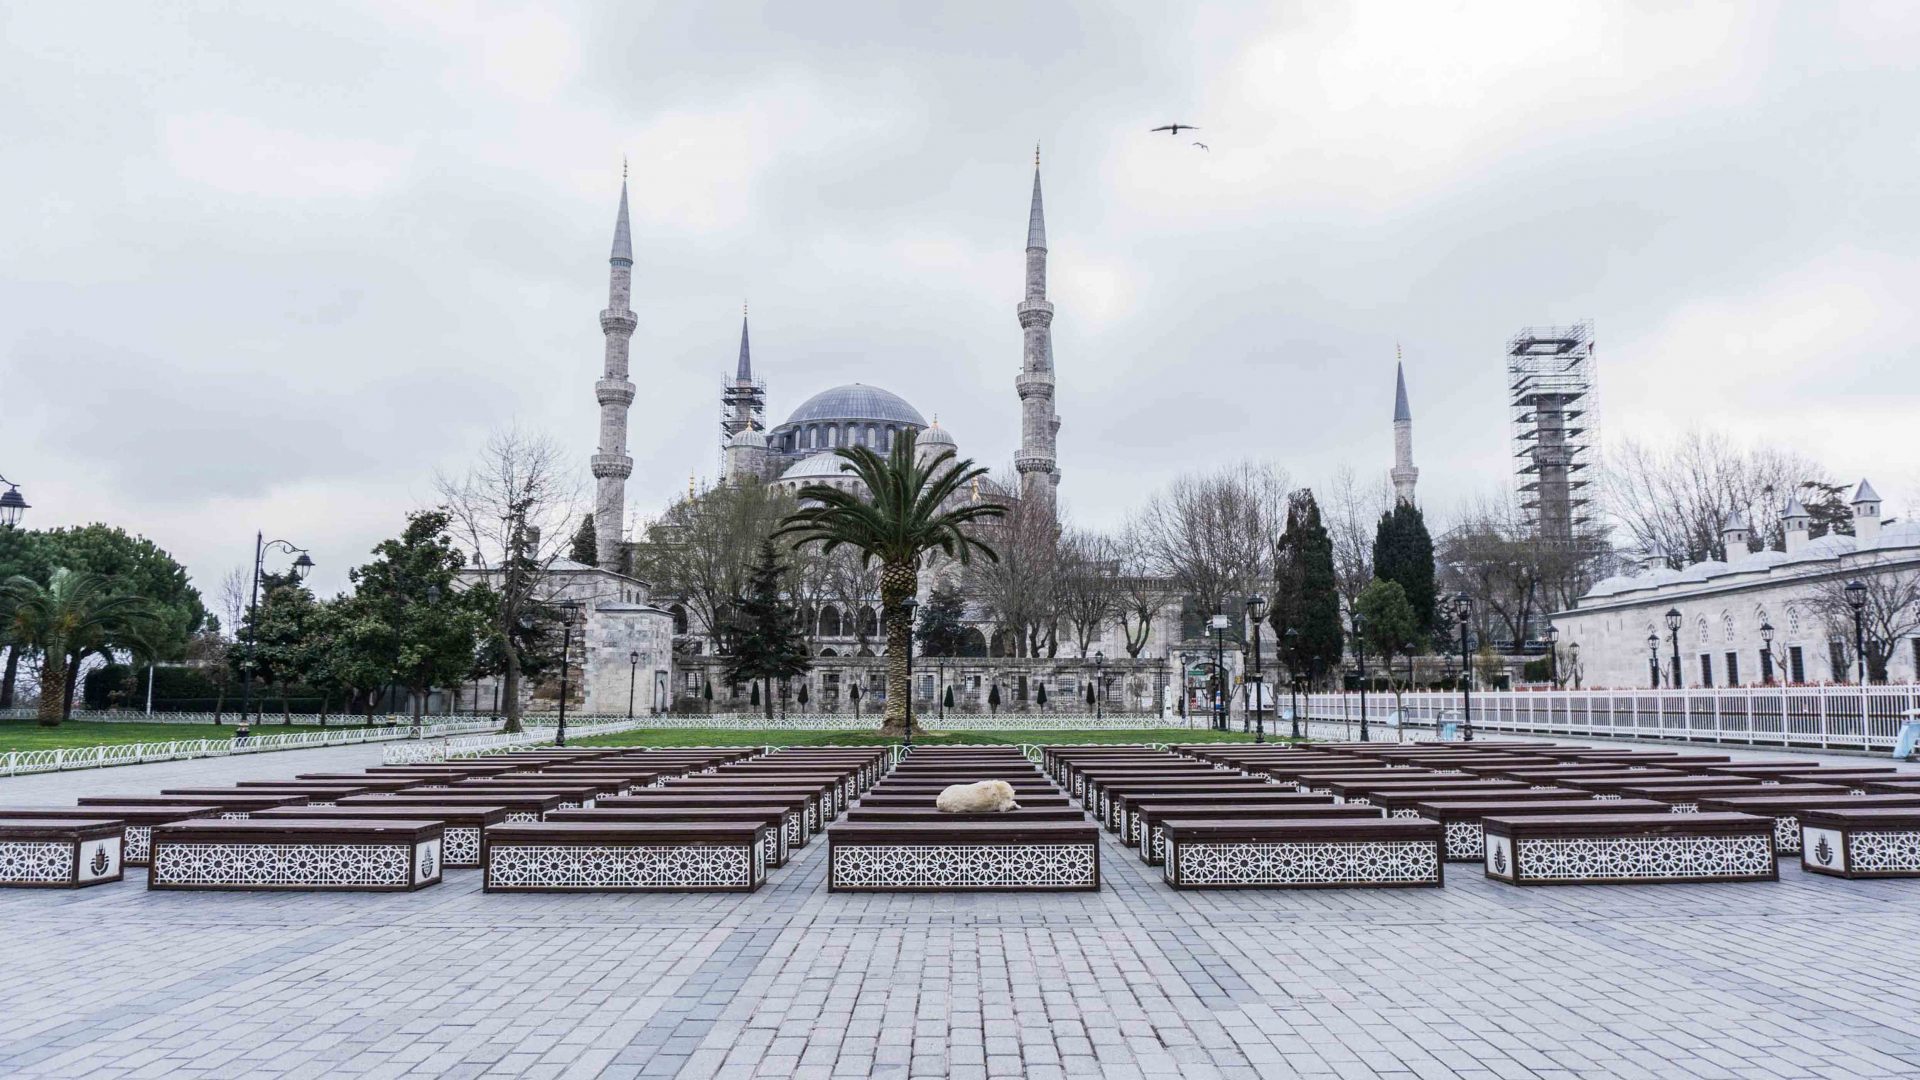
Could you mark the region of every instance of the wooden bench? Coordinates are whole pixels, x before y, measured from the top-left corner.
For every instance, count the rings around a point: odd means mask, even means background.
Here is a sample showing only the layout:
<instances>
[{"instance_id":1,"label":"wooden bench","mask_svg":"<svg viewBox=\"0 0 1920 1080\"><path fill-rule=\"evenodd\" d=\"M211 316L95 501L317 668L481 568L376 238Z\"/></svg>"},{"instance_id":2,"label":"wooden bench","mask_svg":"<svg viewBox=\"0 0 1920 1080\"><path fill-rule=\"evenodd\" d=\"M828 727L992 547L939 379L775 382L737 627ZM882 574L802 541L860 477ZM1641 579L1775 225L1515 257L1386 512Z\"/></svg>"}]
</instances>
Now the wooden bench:
<instances>
[{"instance_id":1,"label":"wooden bench","mask_svg":"<svg viewBox=\"0 0 1920 1080\"><path fill-rule=\"evenodd\" d=\"M773 828L766 822L633 823L568 821L505 825L487 831L483 889L488 892L651 891L745 892L757 890L766 879L766 836Z\"/></svg>"},{"instance_id":2,"label":"wooden bench","mask_svg":"<svg viewBox=\"0 0 1920 1080\"><path fill-rule=\"evenodd\" d=\"M82 811L70 809L67 817L0 817L0 887L47 888L78 888L121 880L123 873L124 821L89 817Z\"/></svg>"},{"instance_id":3,"label":"wooden bench","mask_svg":"<svg viewBox=\"0 0 1920 1080\"><path fill-rule=\"evenodd\" d=\"M1674 812L1685 813L1697 812L1702 801L1723 797L1735 797L1748 794L1759 796L1782 794L1796 796L1809 794L1846 796L1847 789L1830 785L1797 783L1771 784L1750 779L1744 782L1725 783L1725 777L1694 782L1661 782L1644 785L1632 785L1615 789L1615 793L1624 798L1654 799L1668 804Z\"/></svg>"},{"instance_id":4,"label":"wooden bench","mask_svg":"<svg viewBox=\"0 0 1920 1080\"><path fill-rule=\"evenodd\" d=\"M1602 801L1580 792L1564 792L1556 799L1507 799L1496 796L1454 795L1433 796L1414 805L1411 816L1440 822L1445 843L1445 856L1450 861L1479 862L1485 855L1483 820L1490 816L1518 816L1536 814L1568 815L1671 812L1667 805L1650 800L1627 799Z\"/></svg>"},{"instance_id":5,"label":"wooden bench","mask_svg":"<svg viewBox=\"0 0 1920 1080\"><path fill-rule=\"evenodd\" d=\"M1120 832L1124 825L1124 814L1116 796L1158 791L1242 789L1249 791L1278 790L1277 786L1257 777L1204 771L1199 773L1167 774L1147 776L1103 777L1096 774L1090 777L1081 805L1110 831Z\"/></svg>"},{"instance_id":6,"label":"wooden bench","mask_svg":"<svg viewBox=\"0 0 1920 1080\"><path fill-rule=\"evenodd\" d=\"M1441 832L1436 822L1376 817L1359 818L1312 818L1220 819L1201 817L1170 817L1159 823L1166 841L1162 864L1164 880L1175 889L1389 887L1439 887L1442 883Z\"/></svg>"},{"instance_id":7,"label":"wooden bench","mask_svg":"<svg viewBox=\"0 0 1920 1080\"><path fill-rule=\"evenodd\" d=\"M785 826L789 808L776 805L697 808L662 805L631 807L597 807L591 810L566 810L554 812L547 820L557 822L670 824L707 822L763 824L768 827L762 839L765 863L768 868L784 867L791 851Z\"/></svg>"},{"instance_id":8,"label":"wooden bench","mask_svg":"<svg viewBox=\"0 0 1920 1080\"><path fill-rule=\"evenodd\" d=\"M1800 814L1812 810L1843 809L1920 808L1920 793L1848 795L1836 792L1826 785L1806 785L1825 789L1816 793L1797 792L1779 793L1779 786L1715 797L1703 797L1698 800L1698 809L1715 812L1747 813L1774 819L1775 853L1783 855L1800 854L1802 850Z\"/></svg>"},{"instance_id":9,"label":"wooden bench","mask_svg":"<svg viewBox=\"0 0 1920 1080\"><path fill-rule=\"evenodd\" d=\"M783 809L782 829L788 849L804 847L817 833L817 826L809 824L816 794L809 792L694 792L671 790L647 790L625 797L602 801L595 809L658 809L662 810L777 806Z\"/></svg>"},{"instance_id":10,"label":"wooden bench","mask_svg":"<svg viewBox=\"0 0 1920 1080\"><path fill-rule=\"evenodd\" d=\"M148 860L151 826L196 818L218 816L220 809L213 805L164 806L94 804L88 806L0 808L0 819L108 819L122 821L125 826L121 855L124 865L145 866Z\"/></svg>"},{"instance_id":11,"label":"wooden bench","mask_svg":"<svg viewBox=\"0 0 1920 1080\"><path fill-rule=\"evenodd\" d=\"M438 821L409 819L368 821L310 818L234 820L198 819L154 827L147 887L157 890L261 890L412 891L441 881L443 829Z\"/></svg>"},{"instance_id":12,"label":"wooden bench","mask_svg":"<svg viewBox=\"0 0 1920 1080\"><path fill-rule=\"evenodd\" d=\"M1070 806L1034 808L1024 807L1018 810L1003 812L955 813L944 812L932 807L869 807L862 805L849 810L845 820L852 822L943 822L1048 821L1085 822L1083 811Z\"/></svg>"},{"instance_id":13,"label":"wooden bench","mask_svg":"<svg viewBox=\"0 0 1920 1080\"><path fill-rule=\"evenodd\" d=\"M1503 816L1493 814L1482 819L1486 876L1510 884L1580 884L1718 882L1777 880L1778 870L1773 850L1772 819L1743 814L1662 812L1658 813Z\"/></svg>"},{"instance_id":14,"label":"wooden bench","mask_svg":"<svg viewBox=\"0 0 1920 1080\"><path fill-rule=\"evenodd\" d=\"M1258 802L1332 803L1331 797L1287 791L1253 778L1223 776L1217 782L1196 784L1136 784L1113 785L1104 793L1108 811L1101 823L1129 846L1137 843L1139 828L1137 805L1140 801L1191 796L1212 796L1238 800L1239 805L1249 805Z\"/></svg>"},{"instance_id":15,"label":"wooden bench","mask_svg":"<svg viewBox=\"0 0 1920 1080\"><path fill-rule=\"evenodd\" d=\"M340 798L372 793L374 789L361 785L320 782L316 783L299 782L283 784L255 783L245 787L244 782L230 787L195 787L163 788L160 794L207 798L233 794L259 793L264 795L304 797L305 802L299 805L331 805Z\"/></svg>"},{"instance_id":16,"label":"wooden bench","mask_svg":"<svg viewBox=\"0 0 1920 1080\"><path fill-rule=\"evenodd\" d=\"M1920 876L1920 808L1879 807L1808 810L1800 815L1802 869L1808 872L1852 879Z\"/></svg>"},{"instance_id":17,"label":"wooden bench","mask_svg":"<svg viewBox=\"0 0 1920 1080\"><path fill-rule=\"evenodd\" d=\"M509 810L503 806L460 806L409 800L388 800L386 804L375 803L316 808L295 807L266 810L255 813L250 820L317 819L357 821L438 821L442 826L441 862L444 867L466 869L479 868L483 835L486 828L505 823Z\"/></svg>"},{"instance_id":18,"label":"wooden bench","mask_svg":"<svg viewBox=\"0 0 1920 1080\"><path fill-rule=\"evenodd\" d=\"M833 784L793 783L712 776L698 776L673 780L659 790L692 794L804 796L808 799L806 829L809 834L817 834L838 814Z\"/></svg>"},{"instance_id":19,"label":"wooden bench","mask_svg":"<svg viewBox=\"0 0 1920 1080\"><path fill-rule=\"evenodd\" d=\"M1379 796L1414 790L1441 790L1451 789L1480 792L1529 790L1530 786L1516 781L1491 780L1470 776L1442 776L1426 775L1410 779L1341 781L1329 782L1324 786L1336 802L1374 803Z\"/></svg>"},{"instance_id":20,"label":"wooden bench","mask_svg":"<svg viewBox=\"0 0 1920 1080\"><path fill-rule=\"evenodd\" d=\"M1099 830L1089 822L995 822L874 823L843 822L828 831L828 887L830 891L1098 890L1099 886Z\"/></svg>"},{"instance_id":21,"label":"wooden bench","mask_svg":"<svg viewBox=\"0 0 1920 1080\"><path fill-rule=\"evenodd\" d=\"M556 795L560 797L559 809L591 808L598 800L623 794L622 785L549 783L515 780L507 778L489 778L460 781L446 786L429 785L407 789L401 794L434 797L442 795L478 796L485 797L523 795Z\"/></svg>"},{"instance_id":22,"label":"wooden bench","mask_svg":"<svg viewBox=\"0 0 1920 1080\"><path fill-rule=\"evenodd\" d=\"M411 789L387 793L378 793L341 799L336 803L336 807L411 805L426 805L462 808L485 807L503 807L506 812L502 823L536 822L560 808L565 799L561 795L534 793L493 793L485 795L456 794L450 789L442 788L430 792Z\"/></svg>"},{"instance_id":23,"label":"wooden bench","mask_svg":"<svg viewBox=\"0 0 1920 1080\"><path fill-rule=\"evenodd\" d=\"M306 795L245 794L236 789L222 789L222 793L210 797L181 795L116 795L88 796L77 799L77 804L91 814L94 805L174 807L216 807L216 817L224 819L246 819L254 810L293 805L303 805L308 801Z\"/></svg>"},{"instance_id":24,"label":"wooden bench","mask_svg":"<svg viewBox=\"0 0 1920 1080\"><path fill-rule=\"evenodd\" d=\"M897 808L934 807L938 792L925 792L909 794L897 794L877 788L859 800L859 806L872 808L893 807ZM1016 801L1024 808L1056 808L1069 807L1073 804L1065 794L1039 795L1035 796L1016 793Z\"/></svg>"},{"instance_id":25,"label":"wooden bench","mask_svg":"<svg viewBox=\"0 0 1920 1080\"><path fill-rule=\"evenodd\" d=\"M1333 804L1323 796L1288 792L1284 794L1291 802L1265 801L1227 805L1210 802L1193 802L1179 796L1169 796L1163 800L1148 799L1137 802L1138 835L1133 845L1147 865L1162 865L1165 848L1164 822L1170 818L1221 820L1271 820L1277 818L1374 820L1382 816L1378 808L1367 806Z\"/></svg>"}]
</instances>

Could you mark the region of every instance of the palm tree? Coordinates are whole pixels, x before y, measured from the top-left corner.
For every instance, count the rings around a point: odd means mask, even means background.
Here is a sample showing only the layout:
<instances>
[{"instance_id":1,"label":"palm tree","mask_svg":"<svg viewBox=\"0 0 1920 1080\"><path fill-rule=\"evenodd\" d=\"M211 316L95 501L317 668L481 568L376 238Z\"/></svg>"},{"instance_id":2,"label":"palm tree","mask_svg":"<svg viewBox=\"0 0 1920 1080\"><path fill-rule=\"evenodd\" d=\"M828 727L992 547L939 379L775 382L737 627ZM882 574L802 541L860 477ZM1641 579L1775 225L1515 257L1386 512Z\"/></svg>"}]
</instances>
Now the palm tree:
<instances>
[{"instance_id":1,"label":"palm tree","mask_svg":"<svg viewBox=\"0 0 1920 1080\"><path fill-rule=\"evenodd\" d=\"M37 719L42 726L56 726L70 713L73 681L78 664L94 652L106 652L116 642L142 640L149 635L154 621L149 603L143 598L117 592L111 579L99 574L56 568L45 586L29 577L15 576L0 586L0 619L4 620L6 638L43 653Z\"/></svg>"},{"instance_id":2,"label":"palm tree","mask_svg":"<svg viewBox=\"0 0 1920 1080\"><path fill-rule=\"evenodd\" d=\"M954 461L955 451L943 450L923 463L916 460L914 431L898 434L886 459L864 446L835 449L834 453L846 461L840 468L863 482L866 497L825 484L809 484L797 493L804 507L788 516L774 536L795 536L795 546L818 542L826 554L845 544L859 553L863 567L880 562L880 584L887 644L887 695L883 731L899 735L907 730L908 658L913 626L903 602L917 593L919 572L924 555L936 550L966 566L975 552L997 562L997 552L967 532L965 525L1005 515L1007 507L993 502L972 502L947 508L952 497L987 471L968 460Z\"/></svg>"}]
</instances>

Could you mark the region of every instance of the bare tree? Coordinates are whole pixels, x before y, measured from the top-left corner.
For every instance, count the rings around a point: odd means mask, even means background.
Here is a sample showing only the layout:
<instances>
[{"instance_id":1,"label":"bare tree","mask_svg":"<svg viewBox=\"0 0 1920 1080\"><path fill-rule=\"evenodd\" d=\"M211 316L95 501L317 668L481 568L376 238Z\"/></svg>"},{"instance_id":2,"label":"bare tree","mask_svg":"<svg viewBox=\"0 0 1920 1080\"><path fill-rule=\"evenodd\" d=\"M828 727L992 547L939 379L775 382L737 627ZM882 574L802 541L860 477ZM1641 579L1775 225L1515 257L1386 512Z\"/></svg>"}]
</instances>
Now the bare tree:
<instances>
[{"instance_id":1,"label":"bare tree","mask_svg":"<svg viewBox=\"0 0 1920 1080\"><path fill-rule=\"evenodd\" d=\"M1138 541L1144 566L1198 603L1205 612L1221 612L1230 598L1249 592L1272 577L1275 544L1284 524L1288 480L1283 470L1268 464L1242 462L1208 473L1183 475L1154 497L1130 527Z\"/></svg>"},{"instance_id":2,"label":"bare tree","mask_svg":"<svg viewBox=\"0 0 1920 1080\"><path fill-rule=\"evenodd\" d=\"M248 604L251 584L250 567L232 567L221 579L218 588L219 611L224 618L223 630L231 640L237 640Z\"/></svg>"},{"instance_id":3,"label":"bare tree","mask_svg":"<svg viewBox=\"0 0 1920 1080\"><path fill-rule=\"evenodd\" d=\"M1060 609L1069 627L1072 639L1082 658L1088 657L1093 642L1118 612L1121 597L1120 558L1119 546L1108 537L1084 531L1076 531L1066 535L1061 543L1057 589Z\"/></svg>"},{"instance_id":4,"label":"bare tree","mask_svg":"<svg viewBox=\"0 0 1920 1080\"><path fill-rule=\"evenodd\" d=\"M1459 523L1436 542L1437 580L1442 594L1465 592L1475 600L1476 633L1482 641L1505 641L1517 646L1527 641L1545 613L1570 607L1612 563L1612 550L1594 538L1572 543L1542 538L1526 524L1520 510L1508 496L1496 496L1471 501L1455 516Z\"/></svg>"},{"instance_id":5,"label":"bare tree","mask_svg":"<svg viewBox=\"0 0 1920 1080\"><path fill-rule=\"evenodd\" d=\"M879 599L879 579L877 567L862 565L859 555L854 549L844 547L824 556L825 596L837 605L842 622L842 633L855 638L856 650L863 653L869 650L872 637L876 635L877 623L872 614Z\"/></svg>"},{"instance_id":6,"label":"bare tree","mask_svg":"<svg viewBox=\"0 0 1920 1080\"><path fill-rule=\"evenodd\" d=\"M1116 614L1129 656L1137 659L1150 639L1154 621L1170 601L1165 582L1153 574L1144 541L1136 530L1128 530L1120 544L1120 562Z\"/></svg>"},{"instance_id":7,"label":"bare tree","mask_svg":"<svg viewBox=\"0 0 1920 1080\"><path fill-rule=\"evenodd\" d=\"M1850 665L1856 663L1855 610L1846 586L1856 581L1862 586L1860 616L1868 680L1885 683L1892 654L1899 643L1920 633L1920 571L1896 569L1884 560L1878 560L1872 566L1856 568L1849 576L1829 578L1817 584L1810 604L1828 627L1830 640L1842 643L1841 653Z\"/></svg>"},{"instance_id":8,"label":"bare tree","mask_svg":"<svg viewBox=\"0 0 1920 1080\"><path fill-rule=\"evenodd\" d=\"M1607 507L1636 546L1678 568L1708 559L1726 559L1722 532L1736 516L1747 518L1753 535L1763 541L1783 535L1780 517L1789 495L1826 484L1819 466L1800 453L1762 445L1743 449L1722 433L1695 429L1666 444L1650 444L1623 440L1606 475Z\"/></svg>"},{"instance_id":9,"label":"bare tree","mask_svg":"<svg viewBox=\"0 0 1920 1080\"><path fill-rule=\"evenodd\" d=\"M1015 503L1002 518L976 526L983 540L1000 555L997 561L976 560L965 571L966 590L978 598L985 614L1005 637L1009 656L1053 656L1058 650L1060 546L1060 532L1053 514L1028 500ZM1017 479L1009 477L998 480L1003 490L1018 490Z\"/></svg>"},{"instance_id":10,"label":"bare tree","mask_svg":"<svg viewBox=\"0 0 1920 1080\"><path fill-rule=\"evenodd\" d=\"M520 730L520 681L527 659L527 628L558 599L565 586L548 572L569 546L580 493L579 474L554 440L510 427L491 434L472 470L462 477L437 476L436 488L452 519L455 538L468 557L468 566L479 572L493 596L488 628L502 659L502 696L506 706L508 731Z\"/></svg>"},{"instance_id":11,"label":"bare tree","mask_svg":"<svg viewBox=\"0 0 1920 1080\"><path fill-rule=\"evenodd\" d=\"M1321 503L1324 522L1332 542L1335 575L1343 606L1350 619L1360 594L1374 578L1373 543L1380 517L1391 505L1391 491L1383 476L1370 486L1363 485L1350 467L1342 466L1337 469Z\"/></svg>"},{"instance_id":12,"label":"bare tree","mask_svg":"<svg viewBox=\"0 0 1920 1080\"><path fill-rule=\"evenodd\" d=\"M692 615L689 628L705 635L717 650L724 650L729 636L729 611L743 593L762 541L773 533L784 516L797 507L790 493L761 484L726 483L674 503L647 529L645 539L634 547L635 572L663 595L683 599Z\"/></svg>"}]
</instances>

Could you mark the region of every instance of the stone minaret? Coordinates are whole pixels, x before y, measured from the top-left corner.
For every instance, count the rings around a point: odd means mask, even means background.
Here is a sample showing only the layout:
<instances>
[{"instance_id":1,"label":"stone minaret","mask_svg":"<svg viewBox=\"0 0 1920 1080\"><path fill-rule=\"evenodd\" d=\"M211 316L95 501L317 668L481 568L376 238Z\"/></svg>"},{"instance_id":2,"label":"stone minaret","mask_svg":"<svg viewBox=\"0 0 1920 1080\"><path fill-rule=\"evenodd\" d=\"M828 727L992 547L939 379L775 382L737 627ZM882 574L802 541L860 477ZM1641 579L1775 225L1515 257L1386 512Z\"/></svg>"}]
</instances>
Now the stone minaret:
<instances>
[{"instance_id":1,"label":"stone minaret","mask_svg":"<svg viewBox=\"0 0 1920 1080\"><path fill-rule=\"evenodd\" d=\"M1034 179L1026 251L1025 297L1016 310L1024 334L1023 363L1016 385L1022 408L1022 441L1014 462L1021 479L1021 499L1033 499L1050 508L1054 506L1059 477L1056 456L1056 438L1059 424L1054 405L1055 379L1050 330L1053 308L1046 298L1046 245L1038 151L1036 146Z\"/></svg>"},{"instance_id":2,"label":"stone minaret","mask_svg":"<svg viewBox=\"0 0 1920 1080\"><path fill-rule=\"evenodd\" d=\"M630 306L632 258L627 187L624 175L610 258L610 291L608 308L599 314L605 340L604 374L595 384L596 399L600 407L599 445L589 464L596 482L595 521L598 566L619 571L623 563L622 552L625 484L632 471L632 460L627 451L627 415L635 394L635 386L629 379L629 340L638 323Z\"/></svg>"},{"instance_id":3,"label":"stone minaret","mask_svg":"<svg viewBox=\"0 0 1920 1080\"><path fill-rule=\"evenodd\" d=\"M1404 377L1403 364L1396 363L1396 395L1393 420L1395 455L1395 464L1390 474L1397 502L1413 505L1415 501L1415 488L1420 471L1413 465L1411 439L1412 420Z\"/></svg>"},{"instance_id":4,"label":"stone minaret","mask_svg":"<svg viewBox=\"0 0 1920 1080\"><path fill-rule=\"evenodd\" d=\"M764 430L765 386L753 378L746 307L744 303L739 352L734 380L723 387L723 409L726 415L722 423L723 445L727 444L727 439L746 429Z\"/></svg>"}]
</instances>

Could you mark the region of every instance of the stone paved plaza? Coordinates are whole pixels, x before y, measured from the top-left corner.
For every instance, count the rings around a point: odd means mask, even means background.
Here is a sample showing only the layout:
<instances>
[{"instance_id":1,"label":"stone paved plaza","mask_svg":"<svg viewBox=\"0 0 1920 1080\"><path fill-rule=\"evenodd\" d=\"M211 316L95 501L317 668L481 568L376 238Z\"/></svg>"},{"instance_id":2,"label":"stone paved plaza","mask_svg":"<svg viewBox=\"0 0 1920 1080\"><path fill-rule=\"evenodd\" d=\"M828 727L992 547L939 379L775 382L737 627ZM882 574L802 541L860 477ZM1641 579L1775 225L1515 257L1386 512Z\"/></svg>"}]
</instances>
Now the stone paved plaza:
<instances>
[{"instance_id":1,"label":"stone paved plaza","mask_svg":"<svg viewBox=\"0 0 1920 1080\"><path fill-rule=\"evenodd\" d=\"M78 891L1 890L0 1076L545 1076L1364 1077L1850 1077L1920 1075L1920 881L1849 882L1804 875L1789 862L1777 884L1520 889L1488 883L1474 864L1449 864L1444 890L1179 893L1109 839L1099 894L830 896L823 887L825 844L812 843L755 895L482 895L477 871L450 871L445 884L412 894L147 893L137 869L123 883ZM46 803L77 796L369 765L378 746L0 780L0 803Z\"/></svg>"}]
</instances>

